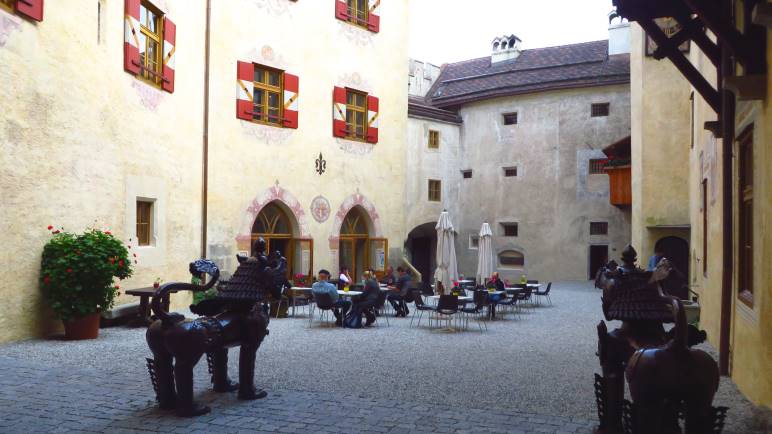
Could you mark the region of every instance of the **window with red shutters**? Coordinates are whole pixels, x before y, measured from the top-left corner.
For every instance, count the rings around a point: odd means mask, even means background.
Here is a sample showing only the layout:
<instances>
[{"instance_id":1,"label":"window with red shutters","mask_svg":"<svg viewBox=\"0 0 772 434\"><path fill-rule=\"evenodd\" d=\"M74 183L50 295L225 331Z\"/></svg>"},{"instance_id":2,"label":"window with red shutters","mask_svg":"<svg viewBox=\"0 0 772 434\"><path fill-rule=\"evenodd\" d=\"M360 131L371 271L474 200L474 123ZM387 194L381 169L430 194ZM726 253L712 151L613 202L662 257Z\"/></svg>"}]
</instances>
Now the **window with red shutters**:
<instances>
[{"instance_id":1,"label":"window with red shutters","mask_svg":"<svg viewBox=\"0 0 772 434\"><path fill-rule=\"evenodd\" d=\"M11 12L15 12L29 19L42 22L43 18L44 0L0 0L0 9L5 9Z\"/></svg>"},{"instance_id":2,"label":"window with red shutters","mask_svg":"<svg viewBox=\"0 0 772 434\"><path fill-rule=\"evenodd\" d=\"M346 21L375 33L378 33L380 28L380 19L379 10L381 0L335 0L335 17L341 20Z\"/></svg>"},{"instance_id":3,"label":"window with red shutters","mask_svg":"<svg viewBox=\"0 0 772 434\"><path fill-rule=\"evenodd\" d=\"M298 110L299 80L298 76L270 67L249 62L237 61L237 118L268 125L296 129L298 128Z\"/></svg>"}]
</instances>

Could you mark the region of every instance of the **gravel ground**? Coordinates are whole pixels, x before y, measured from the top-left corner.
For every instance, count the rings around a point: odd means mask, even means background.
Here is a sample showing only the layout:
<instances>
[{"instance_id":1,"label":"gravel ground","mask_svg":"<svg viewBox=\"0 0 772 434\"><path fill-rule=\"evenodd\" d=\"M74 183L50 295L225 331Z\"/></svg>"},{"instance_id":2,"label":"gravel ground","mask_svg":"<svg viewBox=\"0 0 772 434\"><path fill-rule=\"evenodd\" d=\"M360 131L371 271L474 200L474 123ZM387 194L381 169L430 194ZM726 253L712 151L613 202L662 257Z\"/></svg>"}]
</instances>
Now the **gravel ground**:
<instances>
[{"instance_id":1,"label":"gravel ground","mask_svg":"<svg viewBox=\"0 0 772 434\"><path fill-rule=\"evenodd\" d=\"M317 322L309 329L307 317L302 314L296 318L272 320L269 335L258 353L257 384L267 389L365 396L375 399L416 402L449 407L496 408L593 420L597 419L592 375L600 370L596 356L596 325L602 317L599 295L590 282L558 282L552 288L553 306L538 307L516 319L511 316L488 323L488 331L480 332L472 320L469 331L450 333L429 329L422 320L421 328L409 328L409 319L390 318L390 325L357 330L320 327ZM46 364L98 369L107 377L113 372L132 373L143 382L147 377L143 359L150 356L144 337L144 330L119 327L101 330L100 339L93 341L69 342L58 340L34 340L0 346L0 356ZM729 378L723 378L714 405L730 406L726 432L751 433L752 405L740 394ZM207 381L206 364L203 360L197 368L196 381ZM231 354L231 374L236 377L237 355L235 349ZM153 395L148 381L148 396Z\"/></svg>"}]
</instances>

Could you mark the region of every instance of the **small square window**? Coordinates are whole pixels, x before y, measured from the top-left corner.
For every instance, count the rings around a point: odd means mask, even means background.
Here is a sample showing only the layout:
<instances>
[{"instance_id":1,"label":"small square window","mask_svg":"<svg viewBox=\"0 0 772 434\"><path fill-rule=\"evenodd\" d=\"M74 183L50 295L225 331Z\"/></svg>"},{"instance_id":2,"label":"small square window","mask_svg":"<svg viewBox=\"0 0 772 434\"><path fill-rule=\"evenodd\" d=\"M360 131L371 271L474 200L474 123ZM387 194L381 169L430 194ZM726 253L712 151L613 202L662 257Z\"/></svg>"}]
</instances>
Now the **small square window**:
<instances>
[{"instance_id":1,"label":"small square window","mask_svg":"<svg viewBox=\"0 0 772 434\"><path fill-rule=\"evenodd\" d=\"M512 113L507 113L503 114L503 117L504 125L514 125L518 123L518 115L517 111Z\"/></svg>"},{"instance_id":2,"label":"small square window","mask_svg":"<svg viewBox=\"0 0 772 434\"><path fill-rule=\"evenodd\" d=\"M431 201L437 202L441 201L441 180L428 180L428 200Z\"/></svg>"},{"instance_id":3,"label":"small square window","mask_svg":"<svg viewBox=\"0 0 772 434\"><path fill-rule=\"evenodd\" d=\"M148 246L152 244L152 237L153 201L137 200L136 205L136 234L139 247L140 246Z\"/></svg>"},{"instance_id":4,"label":"small square window","mask_svg":"<svg viewBox=\"0 0 772 434\"><path fill-rule=\"evenodd\" d=\"M608 233L608 223L606 222L591 222L590 225L590 235L607 235Z\"/></svg>"},{"instance_id":5,"label":"small square window","mask_svg":"<svg viewBox=\"0 0 772 434\"><path fill-rule=\"evenodd\" d=\"M518 235L518 223L501 223L502 230L505 237L517 237Z\"/></svg>"},{"instance_id":6,"label":"small square window","mask_svg":"<svg viewBox=\"0 0 772 434\"><path fill-rule=\"evenodd\" d=\"M517 168L518 167L515 166L511 167L505 167L503 168L505 177L516 177L517 175Z\"/></svg>"},{"instance_id":7,"label":"small square window","mask_svg":"<svg viewBox=\"0 0 772 434\"><path fill-rule=\"evenodd\" d=\"M471 170L462 170L462 175L464 179L471 179L473 176L473 171Z\"/></svg>"},{"instance_id":8,"label":"small square window","mask_svg":"<svg viewBox=\"0 0 772 434\"><path fill-rule=\"evenodd\" d=\"M591 117L604 117L609 116L609 109L610 103L596 103L591 105Z\"/></svg>"},{"instance_id":9,"label":"small square window","mask_svg":"<svg viewBox=\"0 0 772 434\"><path fill-rule=\"evenodd\" d=\"M479 236L477 235L470 235L469 238L469 249L478 249L479 245Z\"/></svg>"},{"instance_id":10,"label":"small square window","mask_svg":"<svg viewBox=\"0 0 772 434\"><path fill-rule=\"evenodd\" d=\"M590 159L589 162L589 174L606 174L604 168L608 161L607 159Z\"/></svg>"},{"instance_id":11,"label":"small square window","mask_svg":"<svg viewBox=\"0 0 772 434\"><path fill-rule=\"evenodd\" d=\"M434 130L430 130L429 133L428 148L433 149L438 149L440 140L439 131Z\"/></svg>"}]
</instances>

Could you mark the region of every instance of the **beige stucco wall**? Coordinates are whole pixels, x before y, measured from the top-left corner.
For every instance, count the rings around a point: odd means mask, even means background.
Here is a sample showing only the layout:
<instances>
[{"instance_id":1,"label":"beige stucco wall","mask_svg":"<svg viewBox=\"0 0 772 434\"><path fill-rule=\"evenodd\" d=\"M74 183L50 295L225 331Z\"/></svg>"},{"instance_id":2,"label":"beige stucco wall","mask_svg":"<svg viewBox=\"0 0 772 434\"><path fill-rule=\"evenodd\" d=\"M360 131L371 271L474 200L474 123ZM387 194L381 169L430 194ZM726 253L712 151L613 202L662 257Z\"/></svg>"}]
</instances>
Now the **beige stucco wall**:
<instances>
[{"instance_id":1,"label":"beige stucco wall","mask_svg":"<svg viewBox=\"0 0 772 434\"><path fill-rule=\"evenodd\" d=\"M204 2L162 1L158 3L177 23L176 90L172 95L146 85L123 71L124 2L73 0L65 2L46 2L45 21L36 24L0 10L0 95L0 168L0 222L0 261L12 273L0 282L0 342L39 336L59 327L45 308L37 282L42 247L50 236L45 226L52 224L77 233L90 226L109 228L123 241L136 236L133 217L135 196L157 199L156 247L142 249L134 277L121 283L122 288L149 286L157 276L166 281L188 279L187 263L199 255L201 168L203 46ZM175 306L184 306L188 296L175 296ZM133 297L121 296L116 303L134 301ZM97 17L97 5L101 5L101 17Z\"/></svg>"},{"instance_id":2,"label":"beige stucco wall","mask_svg":"<svg viewBox=\"0 0 772 434\"><path fill-rule=\"evenodd\" d=\"M639 253L639 262L644 266L653 253L655 244L660 239L667 236L677 236L689 242L689 172L683 165L689 159L690 135L690 86L671 63L644 56L644 33L638 24L632 24L631 67L631 126L632 180L632 244Z\"/></svg>"},{"instance_id":3,"label":"beige stucco wall","mask_svg":"<svg viewBox=\"0 0 772 434\"><path fill-rule=\"evenodd\" d=\"M630 238L629 211L609 205L609 180L606 174L588 174L589 159L606 158L601 149L630 135L630 100L629 85L619 85L552 91L487 100L466 105L460 111L462 121L458 169L473 169L473 179L462 179L459 174L458 198L451 209L458 232L457 252L459 271L472 276L476 274L477 250L469 248L468 235L479 233L482 222L489 222L494 232L494 251L517 250L525 254L525 266L514 268L498 267L503 278L516 279L524 272L531 278L545 280L588 279L589 245L609 245L609 259L618 257ZM608 236L589 236L590 221L607 221L609 228ZM610 102L610 115L606 117L590 117L590 105L603 102ZM519 222L518 237L504 237L501 222ZM503 125L502 113L518 111L518 124L509 126ZM504 177L503 167L517 166L517 177Z\"/></svg>"},{"instance_id":4,"label":"beige stucco wall","mask_svg":"<svg viewBox=\"0 0 772 434\"><path fill-rule=\"evenodd\" d=\"M679 216L687 210L691 231L691 287L699 296L701 307L700 327L707 331L709 341L718 349L720 338L722 276L724 272L722 243L726 224L722 217L723 200L722 191L722 141L703 128L705 122L717 120L716 114L695 91L694 113L694 147L689 149L690 120L689 93L693 90L689 85L673 84L684 81L667 60L658 62L642 58L643 36L639 26L633 25L633 52L631 57L633 156L633 241L641 246L656 241L644 232L644 224L652 212ZM754 304L750 307L738 299L738 200L737 159L732 160L733 172L733 275L730 338L730 375L741 391L754 403L768 407L772 405L772 345L772 263L769 258L772 251L772 230L770 226L772 207L772 180L767 169L772 163L772 155L770 151L772 112L769 108L771 83L768 75L767 95L765 101L737 101L735 129L738 136L750 123L754 128L754 222L753 226L754 270ZM662 167L679 176L667 180L677 181L679 192L688 185L689 199L680 203L680 210L669 205L679 205L676 196L670 197L667 190L658 193L655 203L647 203L646 184L661 177L657 170ZM693 44L688 58L715 87L716 69ZM708 183L707 206L707 259L702 249L703 234L702 182L706 178ZM679 137L678 157L651 165L649 155L673 153L672 137ZM654 114L669 110L675 106L679 108L668 116L668 123L647 129L648 119ZM768 36L767 60L772 52L772 39ZM737 155L738 147L736 142L733 146L733 155ZM688 173L688 179L680 179L682 173ZM679 155L684 150L688 150L688 156ZM676 86L668 91L668 86Z\"/></svg>"},{"instance_id":5,"label":"beige stucco wall","mask_svg":"<svg viewBox=\"0 0 772 434\"><path fill-rule=\"evenodd\" d=\"M373 234L387 237L390 242L392 263L398 258L404 235L404 210L405 154L407 123L407 0L384 2L380 7L381 22L380 33L374 34L334 18L334 0L308 2L246 1L239 4L219 3L212 13L211 105L208 254L228 272L236 268L235 254L248 246L237 243L236 237L249 232L254 218L249 209L253 203L281 191L288 208L294 208L299 232L314 239L314 269L338 269L337 242L330 238L340 229L339 210L348 208L352 200L364 201L374 221ZM255 62L278 68L299 76L299 128L295 130L258 125L236 119L236 60ZM375 145L333 138L332 133L332 94L334 86L347 86L370 93L380 98L379 142ZM330 206L330 217L320 223L312 216L311 203L317 195L326 198ZM327 171L321 175L315 172L315 160L321 152L327 163Z\"/></svg>"}]
</instances>

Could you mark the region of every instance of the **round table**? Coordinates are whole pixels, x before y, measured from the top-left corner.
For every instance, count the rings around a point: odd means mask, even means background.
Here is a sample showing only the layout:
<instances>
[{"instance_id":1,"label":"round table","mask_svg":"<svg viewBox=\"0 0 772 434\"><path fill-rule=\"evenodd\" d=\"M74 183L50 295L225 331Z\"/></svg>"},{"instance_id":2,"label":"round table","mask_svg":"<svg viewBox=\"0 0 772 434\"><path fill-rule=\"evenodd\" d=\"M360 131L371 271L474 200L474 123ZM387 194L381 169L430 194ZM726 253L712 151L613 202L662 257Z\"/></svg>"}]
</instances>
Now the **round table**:
<instances>
[{"instance_id":1,"label":"round table","mask_svg":"<svg viewBox=\"0 0 772 434\"><path fill-rule=\"evenodd\" d=\"M362 294L362 291L356 291L352 290L348 291L338 290L338 294L342 296L349 296L349 297L353 296L357 296Z\"/></svg>"}]
</instances>

